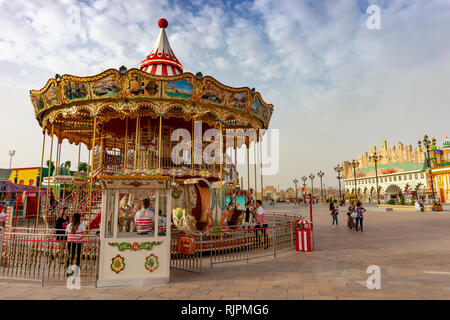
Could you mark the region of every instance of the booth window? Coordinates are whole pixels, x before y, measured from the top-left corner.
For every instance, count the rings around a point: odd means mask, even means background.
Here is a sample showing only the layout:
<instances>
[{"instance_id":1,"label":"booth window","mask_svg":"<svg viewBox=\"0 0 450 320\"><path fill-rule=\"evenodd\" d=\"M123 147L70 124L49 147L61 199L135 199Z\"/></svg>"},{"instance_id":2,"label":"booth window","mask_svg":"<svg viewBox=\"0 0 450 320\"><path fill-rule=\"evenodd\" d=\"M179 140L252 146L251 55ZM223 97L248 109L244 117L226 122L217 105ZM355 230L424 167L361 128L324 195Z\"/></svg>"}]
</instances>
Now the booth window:
<instances>
[{"instance_id":1,"label":"booth window","mask_svg":"<svg viewBox=\"0 0 450 320\"><path fill-rule=\"evenodd\" d=\"M105 237L112 237L113 235L113 221L115 206L115 191L113 190L107 190L106 193L106 211L103 218L101 219L105 219L106 226L105 229Z\"/></svg>"},{"instance_id":2,"label":"booth window","mask_svg":"<svg viewBox=\"0 0 450 320\"><path fill-rule=\"evenodd\" d=\"M155 223L156 201L157 190L151 189L147 190L143 190L120 192L119 200L118 227L117 233L118 237L143 236L154 236Z\"/></svg>"}]
</instances>

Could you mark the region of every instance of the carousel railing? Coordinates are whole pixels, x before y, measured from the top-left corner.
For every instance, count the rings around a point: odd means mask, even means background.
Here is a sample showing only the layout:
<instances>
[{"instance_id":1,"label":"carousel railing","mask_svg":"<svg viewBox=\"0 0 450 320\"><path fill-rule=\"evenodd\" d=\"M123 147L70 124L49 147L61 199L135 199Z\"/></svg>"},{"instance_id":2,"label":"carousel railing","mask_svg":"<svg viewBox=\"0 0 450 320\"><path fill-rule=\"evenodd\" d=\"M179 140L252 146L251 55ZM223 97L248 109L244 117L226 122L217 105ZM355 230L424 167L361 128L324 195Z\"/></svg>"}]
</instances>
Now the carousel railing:
<instances>
[{"instance_id":1,"label":"carousel railing","mask_svg":"<svg viewBox=\"0 0 450 320\"><path fill-rule=\"evenodd\" d=\"M236 226L215 226L209 234L195 236L176 231L172 231L171 244L171 268L194 272L201 273L203 263L209 264L212 269L213 265L229 262L246 261L248 263L251 259L273 256L275 259L278 254L295 248L295 223L303 217L298 214L278 213L276 214L268 214L268 219L274 221L269 223L267 227L262 227L256 224L251 224Z\"/></svg>"},{"instance_id":2,"label":"carousel railing","mask_svg":"<svg viewBox=\"0 0 450 320\"><path fill-rule=\"evenodd\" d=\"M78 241L73 241L64 234L56 234L57 230L46 230L40 229L38 234L34 228L10 228L9 231L1 233L1 239L0 278L16 279L40 281L43 286L44 282L67 281L68 277L77 277L81 285L94 284L97 278L97 271L99 243L98 235L92 234L86 234Z\"/></svg>"},{"instance_id":3,"label":"carousel railing","mask_svg":"<svg viewBox=\"0 0 450 320\"><path fill-rule=\"evenodd\" d=\"M72 194L68 199L61 203L60 202L59 208L63 208L63 207L67 206L68 203L73 202L76 196L77 196L81 193L86 192L85 188L89 188L90 186L91 178L89 178L78 190L78 191ZM116 159L112 159L104 166L95 172L92 178L93 182L101 173L111 170L110 166L112 165L115 160ZM120 167L116 172L120 170L121 166Z\"/></svg>"}]
</instances>

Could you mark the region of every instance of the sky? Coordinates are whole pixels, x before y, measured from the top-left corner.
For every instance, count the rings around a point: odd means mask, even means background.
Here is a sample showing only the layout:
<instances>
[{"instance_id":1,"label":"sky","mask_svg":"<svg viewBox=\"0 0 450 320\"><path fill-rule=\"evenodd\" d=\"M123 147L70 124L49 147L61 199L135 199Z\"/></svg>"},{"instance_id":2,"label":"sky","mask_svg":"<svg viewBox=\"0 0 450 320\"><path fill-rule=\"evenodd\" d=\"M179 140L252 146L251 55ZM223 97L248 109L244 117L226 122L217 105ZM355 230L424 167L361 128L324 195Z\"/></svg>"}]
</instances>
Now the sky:
<instances>
[{"instance_id":1,"label":"sky","mask_svg":"<svg viewBox=\"0 0 450 320\"><path fill-rule=\"evenodd\" d=\"M16 150L12 167L40 166L42 135L29 98L29 90L42 88L55 74L94 75L109 68L136 67L148 55L159 32L157 20L165 17L170 24L166 30L172 49L186 71L212 76L228 86L257 88L265 101L274 105L270 128L280 130L280 168L277 174L264 176L264 184L287 188L293 186L292 180L321 170L325 172L324 183L328 186L337 186L333 168L342 161L355 159L358 155L385 140L391 145L401 142L415 146L425 133L441 142L450 132L448 125L450 114L450 0L403 0L389 1L315 0L193 1L113 0L86 1L64 0L56 1L0 0L0 97L0 168L9 168L8 150ZM365 11L372 4L380 7L380 29L369 29L366 23L371 14ZM64 143L61 158L76 163L78 147ZM88 153L83 147L82 160L87 161ZM246 169L242 167L241 174L246 178Z\"/></svg>"}]
</instances>

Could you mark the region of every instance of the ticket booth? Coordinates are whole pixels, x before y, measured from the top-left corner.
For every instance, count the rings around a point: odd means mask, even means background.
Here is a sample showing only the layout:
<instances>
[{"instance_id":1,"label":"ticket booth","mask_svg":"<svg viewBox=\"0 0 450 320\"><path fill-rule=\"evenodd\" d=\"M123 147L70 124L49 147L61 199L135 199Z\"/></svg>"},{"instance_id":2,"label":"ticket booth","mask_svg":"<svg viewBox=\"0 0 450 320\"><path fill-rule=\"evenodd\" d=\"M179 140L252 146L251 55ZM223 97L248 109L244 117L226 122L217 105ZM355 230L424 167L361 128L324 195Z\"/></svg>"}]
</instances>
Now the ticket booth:
<instances>
[{"instance_id":1,"label":"ticket booth","mask_svg":"<svg viewBox=\"0 0 450 320\"><path fill-rule=\"evenodd\" d=\"M102 204L100 234L100 249L99 272L97 286L142 285L164 283L169 283L170 273L171 202L171 178L159 177L130 177L110 176L99 179L102 185ZM153 216L152 225L149 232L138 233L135 221L136 213L146 205Z\"/></svg>"}]
</instances>

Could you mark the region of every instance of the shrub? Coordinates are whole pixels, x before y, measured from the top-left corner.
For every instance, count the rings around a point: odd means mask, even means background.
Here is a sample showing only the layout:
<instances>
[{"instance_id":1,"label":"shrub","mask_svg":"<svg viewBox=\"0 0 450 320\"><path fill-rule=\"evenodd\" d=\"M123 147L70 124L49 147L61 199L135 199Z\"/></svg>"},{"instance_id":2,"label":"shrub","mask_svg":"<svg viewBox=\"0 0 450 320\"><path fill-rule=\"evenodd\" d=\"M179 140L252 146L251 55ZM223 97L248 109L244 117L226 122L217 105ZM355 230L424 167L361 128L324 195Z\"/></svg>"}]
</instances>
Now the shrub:
<instances>
[{"instance_id":1,"label":"shrub","mask_svg":"<svg viewBox=\"0 0 450 320\"><path fill-rule=\"evenodd\" d=\"M395 200L393 199L390 200L389 201L388 199L387 204L394 205L395 204Z\"/></svg>"},{"instance_id":2,"label":"shrub","mask_svg":"<svg viewBox=\"0 0 450 320\"><path fill-rule=\"evenodd\" d=\"M414 199L411 199L410 203L411 205L415 205L415 203Z\"/></svg>"}]
</instances>

